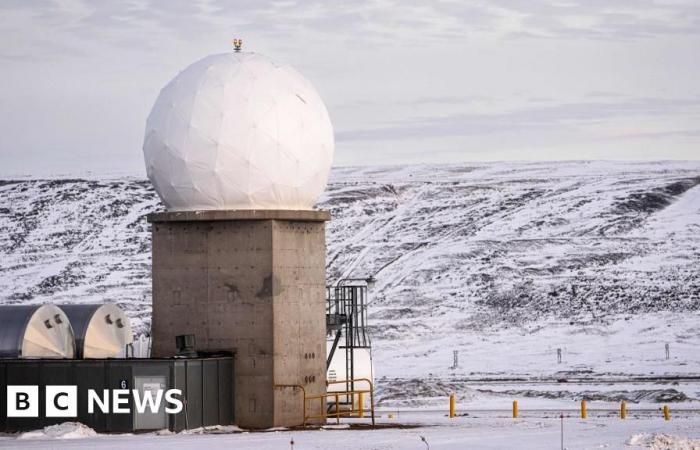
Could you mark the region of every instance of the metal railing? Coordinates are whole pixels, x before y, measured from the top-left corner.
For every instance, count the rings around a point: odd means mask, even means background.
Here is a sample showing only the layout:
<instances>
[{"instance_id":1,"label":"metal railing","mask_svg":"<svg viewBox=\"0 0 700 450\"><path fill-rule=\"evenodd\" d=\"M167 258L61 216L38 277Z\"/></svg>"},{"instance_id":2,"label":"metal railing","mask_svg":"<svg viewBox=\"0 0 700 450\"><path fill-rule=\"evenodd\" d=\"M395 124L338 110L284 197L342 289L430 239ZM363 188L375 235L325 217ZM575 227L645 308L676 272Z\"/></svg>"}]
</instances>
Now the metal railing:
<instances>
[{"instance_id":1,"label":"metal railing","mask_svg":"<svg viewBox=\"0 0 700 450\"><path fill-rule=\"evenodd\" d=\"M274 386L277 388L286 388L301 389L303 396L303 426L305 427L310 420L321 419L325 422L330 418L336 418L336 423L340 423L340 418L364 418L367 411L370 414L373 427L375 424L374 389L371 380L364 378L352 380L352 384L364 382L368 384L368 389L363 389L345 390L315 395L308 396L304 387L300 385L279 384ZM307 406L316 401L319 401L321 414L313 415L306 412L310 409ZM344 380L336 381L326 382L326 386L333 384L340 384L347 385L349 381ZM369 410L366 409L364 403L365 394L369 394L370 398L370 406ZM328 407L329 403L335 407L331 412ZM342 397L346 401L340 401ZM334 402L328 402L330 398Z\"/></svg>"}]
</instances>

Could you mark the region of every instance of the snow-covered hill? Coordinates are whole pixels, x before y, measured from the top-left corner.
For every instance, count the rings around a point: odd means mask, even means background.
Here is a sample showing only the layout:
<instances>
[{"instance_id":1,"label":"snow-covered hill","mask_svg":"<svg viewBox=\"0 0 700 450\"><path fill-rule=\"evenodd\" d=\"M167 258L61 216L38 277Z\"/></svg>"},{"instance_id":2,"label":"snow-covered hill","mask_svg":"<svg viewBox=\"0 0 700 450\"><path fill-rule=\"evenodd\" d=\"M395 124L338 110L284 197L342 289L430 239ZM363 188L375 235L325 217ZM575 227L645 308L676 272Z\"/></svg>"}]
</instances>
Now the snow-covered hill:
<instances>
[{"instance_id":1,"label":"snow-covered hill","mask_svg":"<svg viewBox=\"0 0 700 450\"><path fill-rule=\"evenodd\" d=\"M500 163L430 166L337 168L318 207L331 210L333 218L327 228L329 280L373 275L377 280L371 305L376 369L379 376L412 378L422 376L455 377L485 374L550 374L561 371L604 373L700 373L700 162L568 162L564 163ZM148 182L138 179L29 179L0 181L0 303L114 301L127 309L139 331L147 331L150 318L150 239L145 214L163 207ZM452 369L453 350L459 351L459 367ZM670 343L671 359L665 360L664 343ZM563 362L557 364L556 349L562 348Z\"/></svg>"}]
</instances>

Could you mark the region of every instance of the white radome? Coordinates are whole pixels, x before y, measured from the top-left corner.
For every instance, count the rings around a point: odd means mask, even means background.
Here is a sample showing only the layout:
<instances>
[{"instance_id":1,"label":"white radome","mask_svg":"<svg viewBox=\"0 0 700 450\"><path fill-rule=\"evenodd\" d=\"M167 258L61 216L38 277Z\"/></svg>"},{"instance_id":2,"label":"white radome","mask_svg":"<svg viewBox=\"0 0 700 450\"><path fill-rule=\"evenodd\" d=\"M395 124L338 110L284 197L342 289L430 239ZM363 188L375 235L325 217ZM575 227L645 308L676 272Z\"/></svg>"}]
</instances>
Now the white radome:
<instances>
[{"instance_id":1,"label":"white radome","mask_svg":"<svg viewBox=\"0 0 700 450\"><path fill-rule=\"evenodd\" d=\"M312 209L325 188L329 175L334 149L333 129L324 103L309 81L288 65L280 65L266 57L253 53L231 53L209 56L187 67L162 89L148 117L143 148L148 177L168 209L174 211L224 209Z\"/></svg>"}]
</instances>

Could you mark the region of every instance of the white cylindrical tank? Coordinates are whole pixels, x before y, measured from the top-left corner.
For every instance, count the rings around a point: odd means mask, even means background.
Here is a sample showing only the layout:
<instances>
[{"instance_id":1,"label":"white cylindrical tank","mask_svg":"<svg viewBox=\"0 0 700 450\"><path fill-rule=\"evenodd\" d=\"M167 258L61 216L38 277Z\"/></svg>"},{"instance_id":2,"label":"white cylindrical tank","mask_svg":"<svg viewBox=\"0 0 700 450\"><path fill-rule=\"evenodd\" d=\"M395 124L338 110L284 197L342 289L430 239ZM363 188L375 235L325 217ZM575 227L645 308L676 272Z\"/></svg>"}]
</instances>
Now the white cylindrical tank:
<instances>
[{"instance_id":1,"label":"white cylindrical tank","mask_svg":"<svg viewBox=\"0 0 700 450\"><path fill-rule=\"evenodd\" d=\"M8 305L0 306L0 357L7 358L73 358L75 354L75 342L72 328L68 317L58 306L45 304L47 305Z\"/></svg>"},{"instance_id":2,"label":"white cylindrical tank","mask_svg":"<svg viewBox=\"0 0 700 450\"><path fill-rule=\"evenodd\" d=\"M162 89L147 119L143 148L147 175L167 208L172 211L239 209L268 209L307 210L313 208L326 186L334 151L333 129L324 103L310 82L290 66L277 63L262 55L246 52L232 52L208 56L186 68Z\"/></svg>"},{"instance_id":3,"label":"white cylindrical tank","mask_svg":"<svg viewBox=\"0 0 700 450\"><path fill-rule=\"evenodd\" d=\"M327 379L328 385L327 392L345 392L348 388L347 377L346 373L347 361L347 357L345 348L336 348L327 371ZM373 384L373 368L371 356L371 350L368 346L367 348L355 348L351 350L354 356L353 363L354 380L368 380ZM363 381L355 381L354 390L369 390L369 384ZM327 341L327 354L330 354L333 343L332 341ZM347 396L339 396L339 401L343 403L349 403ZM364 399L365 403L364 407L368 406L370 399L368 394ZM356 395L353 401L353 405L357 405L358 399ZM330 402L332 398L327 399Z\"/></svg>"},{"instance_id":4,"label":"white cylindrical tank","mask_svg":"<svg viewBox=\"0 0 700 450\"><path fill-rule=\"evenodd\" d=\"M70 320L75 334L76 348L76 357L81 359L102 358L112 358L125 357L126 346L133 342L133 335L128 316L117 305L110 303L104 304L74 304L61 306Z\"/></svg>"}]
</instances>

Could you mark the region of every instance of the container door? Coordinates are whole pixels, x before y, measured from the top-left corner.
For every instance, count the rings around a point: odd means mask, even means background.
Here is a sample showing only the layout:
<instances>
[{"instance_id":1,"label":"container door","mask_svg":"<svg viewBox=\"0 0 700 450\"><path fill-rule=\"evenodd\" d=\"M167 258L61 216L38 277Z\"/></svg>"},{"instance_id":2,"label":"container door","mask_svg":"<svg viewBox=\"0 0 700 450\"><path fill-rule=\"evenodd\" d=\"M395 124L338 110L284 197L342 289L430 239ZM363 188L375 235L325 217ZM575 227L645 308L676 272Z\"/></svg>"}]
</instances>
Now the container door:
<instances>
[{"instance_id":1,"label":"container door","mask_svg":"<svg viewBox=\"0 0 700 450\"><path fill-rule=\"evenodd\" d=\"M167 386L167 380L166 376L134 376L134 389L139 391L141 400L145 398L146 392L150 391L152 399L156 400L158 391L162 391L161 402L156 412L151 412L151 408L147 406L143 412L137 412L135 402L133 413L135 430L158 430L168 428L167 417L165 410L166 403L164 397Z\"/></svg>"}]
</instances>

